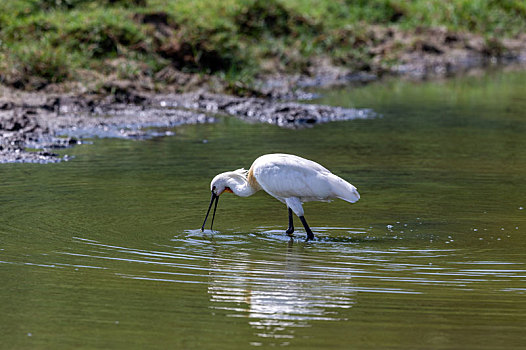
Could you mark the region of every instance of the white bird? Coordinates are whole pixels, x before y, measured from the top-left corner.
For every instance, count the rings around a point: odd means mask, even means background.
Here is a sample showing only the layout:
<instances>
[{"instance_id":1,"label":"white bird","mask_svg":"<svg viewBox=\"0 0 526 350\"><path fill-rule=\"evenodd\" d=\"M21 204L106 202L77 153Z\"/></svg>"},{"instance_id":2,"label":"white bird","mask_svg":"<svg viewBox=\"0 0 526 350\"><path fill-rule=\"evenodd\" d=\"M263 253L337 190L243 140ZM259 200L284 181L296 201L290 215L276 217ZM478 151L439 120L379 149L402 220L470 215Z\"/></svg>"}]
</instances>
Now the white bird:
<instances>
[{"instance_id":1,"label":"white bird","mask_svg":"<svg viewBox=\"0 0 526 350\"><path fill-rule=\"evenodd\" d=\"M337 198L353 203L359 200L360 196L355 186L333 174L329 170L317 163L294 155L286 154L266 154L256 159L248 171L244 169L221 173L214 177L210 185L212 194L209 207L200 231L204 231L204 227L211 208L215 200L214 211L211 224L212 228L219 197L223 192L230 192L242 197L247 197L259 191L263 190L286 205L288 209L289 223L286 233L291 237L294 231L292 211L299 217L307 233L307 241L312 240L314 236L304 217L304 212L302 203L310 201L330 201Z\"/></svg>"}]
</instances>

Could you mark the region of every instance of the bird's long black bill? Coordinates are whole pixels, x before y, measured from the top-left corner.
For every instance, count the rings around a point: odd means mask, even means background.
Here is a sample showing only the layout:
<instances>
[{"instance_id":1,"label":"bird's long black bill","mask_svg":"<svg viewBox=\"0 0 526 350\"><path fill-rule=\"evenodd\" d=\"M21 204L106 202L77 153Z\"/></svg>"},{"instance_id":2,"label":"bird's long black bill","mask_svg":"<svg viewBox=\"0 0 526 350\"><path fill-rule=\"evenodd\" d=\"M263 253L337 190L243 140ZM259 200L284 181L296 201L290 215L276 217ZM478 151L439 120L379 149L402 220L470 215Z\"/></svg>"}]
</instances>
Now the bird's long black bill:
<instances>
[{"instance_id":1,"label":"bird's long black bill","mask_svg":"<svg viewBox=\"0 0 526 350\"><path fill-rule=\"evenodd\" d=\"M216 196L216 198L214 208L211 224L211 231L212 231L215 215L218 203L219 197L220 196Z\"/></svg>"},{"instance_id":2,"label":"bird's long black bill","mask_svg":"<svg viewBox=\"0 0 526 350\"><path fill-rule=\"evenodd\" d=\"M217 208L217 202L218 196L217 196L212 192L211 198L208 210L203 223L201 230L202 233L204 230L205 225L210 211L213 203L216 198L216 201L213 215L212 222L212 226L214 220L216 208Z\"/></svg>"}]
</instances>

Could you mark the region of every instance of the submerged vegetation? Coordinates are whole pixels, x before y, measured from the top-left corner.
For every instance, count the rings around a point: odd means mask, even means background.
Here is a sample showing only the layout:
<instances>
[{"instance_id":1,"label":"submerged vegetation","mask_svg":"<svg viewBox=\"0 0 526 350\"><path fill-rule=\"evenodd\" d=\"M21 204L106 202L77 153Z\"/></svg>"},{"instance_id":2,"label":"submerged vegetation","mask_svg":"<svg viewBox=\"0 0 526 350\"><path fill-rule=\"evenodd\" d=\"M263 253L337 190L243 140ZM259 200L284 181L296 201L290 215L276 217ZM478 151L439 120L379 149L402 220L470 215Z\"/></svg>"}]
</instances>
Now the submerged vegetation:
<instances>
[{"instance_id":1,"label":"submerged vegetation","mask_svg":"<svg viewBox=\"0 0 526 350\"><path fill-rule=\"evenodd\" d=\"M420 43L416 40L393 42L388 51L378 48L397 31L412 32L436 28L457 33L474 33L482 37L488 54L499 55L506 51L500 39L516 37L526 31L526 2L519 0L321 0L224 0L220 1L200 0L189 1L131 0L12 0L0 2L0 83L22 89L39 89L54 83L77 81L99 81L103 76L118 79L148 78L153 84L189 84L188 75L202 77L211 75L225 82L248 81L259 75L277 73L307 73L315 60L324 59L333 64L354 70L379 72L398 60L397 52L408 45L438 52L439 48Z\"/></svg>"}]
</instances>

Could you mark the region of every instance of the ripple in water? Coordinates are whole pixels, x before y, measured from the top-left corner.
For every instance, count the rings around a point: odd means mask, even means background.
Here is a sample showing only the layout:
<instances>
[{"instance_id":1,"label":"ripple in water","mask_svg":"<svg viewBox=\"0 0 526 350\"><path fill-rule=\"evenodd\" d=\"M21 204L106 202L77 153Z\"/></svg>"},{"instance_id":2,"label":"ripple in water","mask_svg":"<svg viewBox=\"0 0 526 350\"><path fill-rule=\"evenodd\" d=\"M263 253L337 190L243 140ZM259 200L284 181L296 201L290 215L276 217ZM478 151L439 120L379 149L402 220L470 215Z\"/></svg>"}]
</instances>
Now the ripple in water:
<instances>
[{"instance_id":1,"label":"ripple in water","mask_svg":"<svg viewBox=\"0 0 526 350\"><path fill-rule=\"evenodd\" d=\"M69 249L46 254L43 260L18 262L2 259L1 263L58 269L85 268L112 274L117 278L133 279L138 281L204 285L209 299L208 309L215 313L223 313L228 317L245 318L257 336L280 342L294 337L298 328L310 327L313 321L345 321L350 313L344 311L357 306L359 293L381 293L393 295L428 294L438 287L459 291L474 291L489 287L496 293L525 294L526 269L523 263L477 259L479 253L462 249L440 249L432 246L416 249L403 245L406 243L370 229L352 228L316 228L317 242L304 243L301 230L296 239L292 240L284 234L281 228L263 227L251 232L203 232L192 230L175 235L168 244L153 244L153 249L140 249L102 242L75 236Z\"/></svg>"}]
</instances>

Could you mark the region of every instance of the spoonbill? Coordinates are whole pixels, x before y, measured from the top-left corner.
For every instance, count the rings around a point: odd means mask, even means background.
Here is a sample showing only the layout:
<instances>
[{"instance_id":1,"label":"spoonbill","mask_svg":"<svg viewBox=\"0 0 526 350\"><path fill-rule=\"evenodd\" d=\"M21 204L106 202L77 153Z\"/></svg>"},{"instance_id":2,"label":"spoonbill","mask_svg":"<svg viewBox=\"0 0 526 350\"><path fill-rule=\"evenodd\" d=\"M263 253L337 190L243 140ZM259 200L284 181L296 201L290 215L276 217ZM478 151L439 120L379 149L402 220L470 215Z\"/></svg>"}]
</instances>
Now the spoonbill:
<instances>
[{"instance_id":1,"label":"spoonbill","mask_svg":"<svg viewBox=\"0 0 526 350\"><path fill-rule=\"evenodd\" d=\"M231 193L243 197L251 196L259 190L263 190L287 206L289 222L286 233L292 237L294 230L292 211L298 216L307 233L306 241L314 239L313 233L305 219L302 203L310 201L323 201L328 202L336 198L352 203L359 200L360 196L355 186L333 174L326 168L315 162L295 155L285 154L265 154L255 160L248 171L242 169L221 173L215 176L211 182L211 201L201 229L202 232L212 206L215 202L211 226L212 228L219 197L223 193Z\"/></svg>"}]
</instances>

